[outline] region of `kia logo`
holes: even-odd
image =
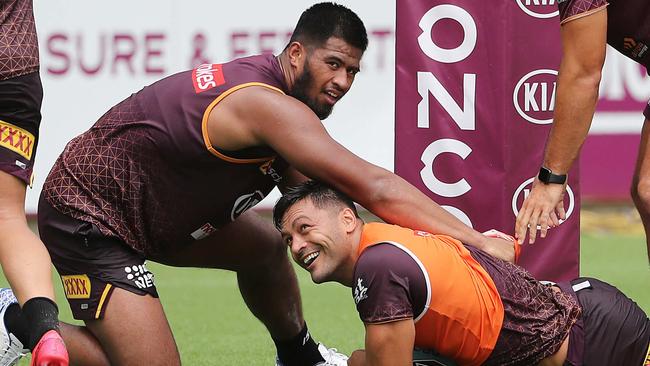
[[[557,71],[549,69],[538,69],[530,72],[522,77],[516,85],[513,94],[513,104],[518,114],[527,121],[536,124],[550,124],[553,120],[553,112],[555,104],[556,86]]]
[[[559,11],[555,0],[517,0],[518,6],[528,15],[533,17],[542,19],[551,18],[559,15]]]
[[[516,218],[522,205],[525,199],[528,195],[532,187],[532,184],[535,178],[532,177],[521,184],[514,193],[512,200],[512,207],[513,213]],[[574,194],[570,186],[568,184],[566,187],[565,203],[566,220],[559,220],[560,224],[565,221],[569,219],[569,218],[573,212],[575,204]],[[568,202],[568,208],[566,205],[567,200]],[[540,229],[539,224],[537,229]]]

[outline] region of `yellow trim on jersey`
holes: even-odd
[[[204,112],[202,120],[202,134],[205,145],[212,154],[223,160],[233,163],[255,163],[267,161],[275,157],[273,156],[250,159],[245,159],[230,157],[225,155],[214,148],[210,142],[207,128],[208,124],[209,115],[216,105],[226,97],[236,91],[251,86],[262,86],[276,91],[285,94],[282,90],[271,85],[259,82],[250,82],[235,86],[225,91],[221,94],[213,101],[209,105]]]
[[[35,139],[34,135],[28,131],[4,121],[0,120],[0,146],[8,149],[20,155],[29,160],[31,160],[34,147]]]
[[[97,309],[95,316],[96,319],[99,319],[104,302],[112,286],[111,284],[107,284],[101,296]]]

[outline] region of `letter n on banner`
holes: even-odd
[[[512,234],[517,213],[539,169],[555,103],[555,82],[561,51],[556,1],[485,1],[463,0],[435,1],[397,1],[397,25],[395,161],[395,171],[466,223],[481,232],[493,228]],[[569,191],[564,203],[569,217],[559,227],[551,229],[546,239],[538,239],[534,245],[524,245],[520,264],[532,272],[537,278],[557,281],[571,279],[578,275],[579,255],[579,191],[577,166],[569,175]]]

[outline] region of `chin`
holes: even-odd
[[[320,275],[312,273],[311,276],[313,282],[317,284],[319,284],[331,281],[331,279],[324,275]]]
[[[325,282],[323,279],[317,276],[312,275],[311,277],[313,282],[317,284],[321,284],[321,283]]]
[[[333,106],[329,108],[323,108],[316,112],[316,113],[320,120],[323,120],[329,117],[331,114],[333,110]]]

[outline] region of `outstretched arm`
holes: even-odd
[[[607,11],[603,9],[587,16],[569,21],[563,25],[561,31],[563,55],[558,75],[557,98],[554,119],[547,143],[543,165],[556,174],[567,174],[577,157],[590,127],[598,97],[598,92],[602,68],[605,60],[607,23]],[[565,219],[563,201],[565,186],[560,184],[544,184],[535,179],[532,189],[517,217],[515,228],[516,236],[522,242],[529,229],[529,242],[533,243],[537,235],[537,224],[541,229],[540,237],[545,237],[549,226],[559,225],[559,219]]]
[[[385,221],[407,227],[451,236],[506,260],[514,261],[514,249],[512,243],[501,239],[487,238],[463,223],[438,205],[417,189],[400,177],[384,169],[369,163],[353,154],[331,138],[320,121],[309,108],[295,99],[264,88],[249,87],[236,92],[221,102],[219,118],[228,118],[243,126],[238,133],[238,141],[246,141],[246,146],[270,146],[296,169],[308,177],[326,182],[343,192]],[[250,100],[255,100],[255,108],[251,108]],[[223,121],[218,121],[214,125],[222,125]]]
[[[366,324],[366,331],[365,350],[358,350],[353,353],[348,361],[348,365],[353,366],[411,366],[415,337],[415,326],[412,318],[408,318],[403,320],[379,324]]]

